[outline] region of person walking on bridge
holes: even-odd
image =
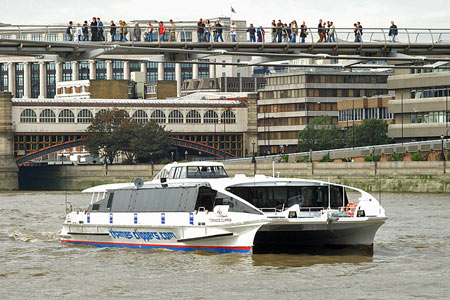
[[[89,41],[89,35],[88,37],[89,33],[88,29],[89,27],[87,21],[85,20],[82,27],[83,37],[83,41]]]
[[[318,32],[319,40],[316,42],[320,43],[318,42],[322,42],[324,41],[323,30],[322,19],[319,20],[318,29],[317,28]]]
[[[305,43],[305,40],[308,34],[308,29],[306,24],[305,21],[303,21],[301,26],[300,27],[300,33],[301,43]]]
[[[176,41],[175,26],[175,25],[172,19],[170,19],[169,24],[170,22],[169,33],[169,40],[170,42],[174,42]]]
[[[141,29],[138,22],[136,22],[134,27],[133,30],[134,38],[136,42],[140,42],[141,40]]]
[[[394,22],[395,21],[391,21],[391,25],[389,31],[389,35],[391,38],[393,43],[397,42],[396,41],[396,40],[398,33],[398,29]]]
[[[223,37],[223,29],[221,23],[220,25],[220,21],[217,21],[215,25],[216,34],[215,41],[216,42],[218,42],[220,38],[221,42],[224,42]]]
[[[276,30],[277,34],[278,43],[281,43],[282,42],[283,32],[283,27],[284,27],[282,22],[280,21],[282,20],[279,20],[276,26]]]
[[[73,23],[74,22],[70,21],[68,27],[66,29],[66,33],[67,41],[73,41]]]
[[[112,19],[111,21],[110,28],[111,40],[112,42],[116,41],[116,25]]]
[[[98,25],[96,17],[94,17],[92,18],[91,27],[91,41],[96,41],[98,40],[97,35],[98,37]]]
[[[199,43],[203,41],[204,31],[205,23],[204,25],[203,21],[201,17],[199,21],[197,24],[197,33],[198,41]]]
[[[165,40],[166,28],[166,27],[163,22],[164,21],[160,21],[159,24],[159,41],[161,42]]]
[[[236,40],[237,28],[235,23],[233,20],[230,27],[230,34],[232,42],[234,42],[235,44]]]
[[[272,43],[276,43],[277,37],[277,27],[276,22],[274,19],[271,24],[272,32],[271,31],[272,37]]]
[[[251,22],[249,29],[248,27],[247,31],[249,34],[249,38],[250,42],[256,42],[256,38],[255,33],[256,35],[256,30],[252,23]]]

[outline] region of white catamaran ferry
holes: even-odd
[[[134,183],[102,185],[82,191],[93,194],[91,203],[85,211],[77,210],[68,212],[61,234],[61,242],[107,247],[164,248],[187,251],[200,250],[222,253],[232,252],[251,253],[253,245],[258,249],[296,249],[303,246],[364,246],[372,248],[375,234],[386,218],[384,209],[374,197],[362,190],[342,185],[313,180],[267,177],[260,174],[250,178],[240,174],[230,179],[221,163],[211,162],[168,163],[151,182],[144,183],[138,180]]]

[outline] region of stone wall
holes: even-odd
[[[275,163],[275,176],[297,178],[305,178],[322,180],[345,184],[351,186],[358,187],[373,193],[381,192],[450,193],[450,163],[438,162],[363,162],[355,163]],[[146,180],[151,180],[163,166],[161,165],[111,165],[107,166],[98,165],[20,167],[20,189],[29,190],[81,190],[95,185],[122,182],[133,182],[136,177],[140,177]],[[250,176],[256,174],[273,175],[272,163],[259,163],[255,165],[248,163],[227,163],[226,168],[230,176],[237,174],[243,174]]]
[[[11,101],[12,97],[11,93],[0,92],[0,190],[16,190],[18,187],[18,169],[15,163],[13,148],[12,116],[12,103]]]

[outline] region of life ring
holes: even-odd
[[[355,202],[349,202],[346,206],[346,211],[350,216],[354,216],[356,211],[357,205]]]

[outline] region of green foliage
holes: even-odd
[[[321,162],[333,162],[334,160],[330,158],[329,154],[325,155],[324,155],[320,161]]]
[[[356,125],[348,130],[347,135],[347,146],[350,147],[365,146],[385,144],[389,143],[390,141],[388,137],[388,125],[385,121],[381,120],[373,119],[364,119],[361,125]]]
[[[403,153],[394,153],[389,160],[390,161],[401,161],[403,159],[404,155]]]
[[[280,157],[282,161],[287,162],[288,162],[289,158],[289,155],[285,154],[281,154]]]
[[[320,116],[312,119],[308,125],[303,130],[299,131],[299,137],[298,144],[301,151],[309,151],[311,148],[313,151],[320,150],[327,150],[332,149],[341,148],[345,145],[341,130],[335,125],[331,124],[331,116]]]
[[[168,164],[172,162],[169,158],[165,158],[161,160],[161,164],[165,164],[164,165]]]
[[[424,161],[424,157],[419,153],[417,152],[415,152],[411,154],[411,157],[412,161]]]
[[[305,155],[303,156],[298,159],[297,158],[297,162],[299,162],[304,163],[309,161],[309,156],[307,155]]]
[[[369,155],[364,157],[364,161],[367,162],[376,162],[380,160],[381,156],[376,154],[371,154]]]
[[[148,162],[161,159],[167,156],[167,151],[171,150],[171,145],[168,139],[168,135],[163,128],[154,122],[148,122],[144,124],[134,122],[132,118],[129,118],[126,112],[122,110],[114,109],[103,113],[97,114],[90,125],[87,130],[87,140],[86,144],[90,152],[96,154],[102,153],[111,163],[119,153],[123,154],[127,162]]]

